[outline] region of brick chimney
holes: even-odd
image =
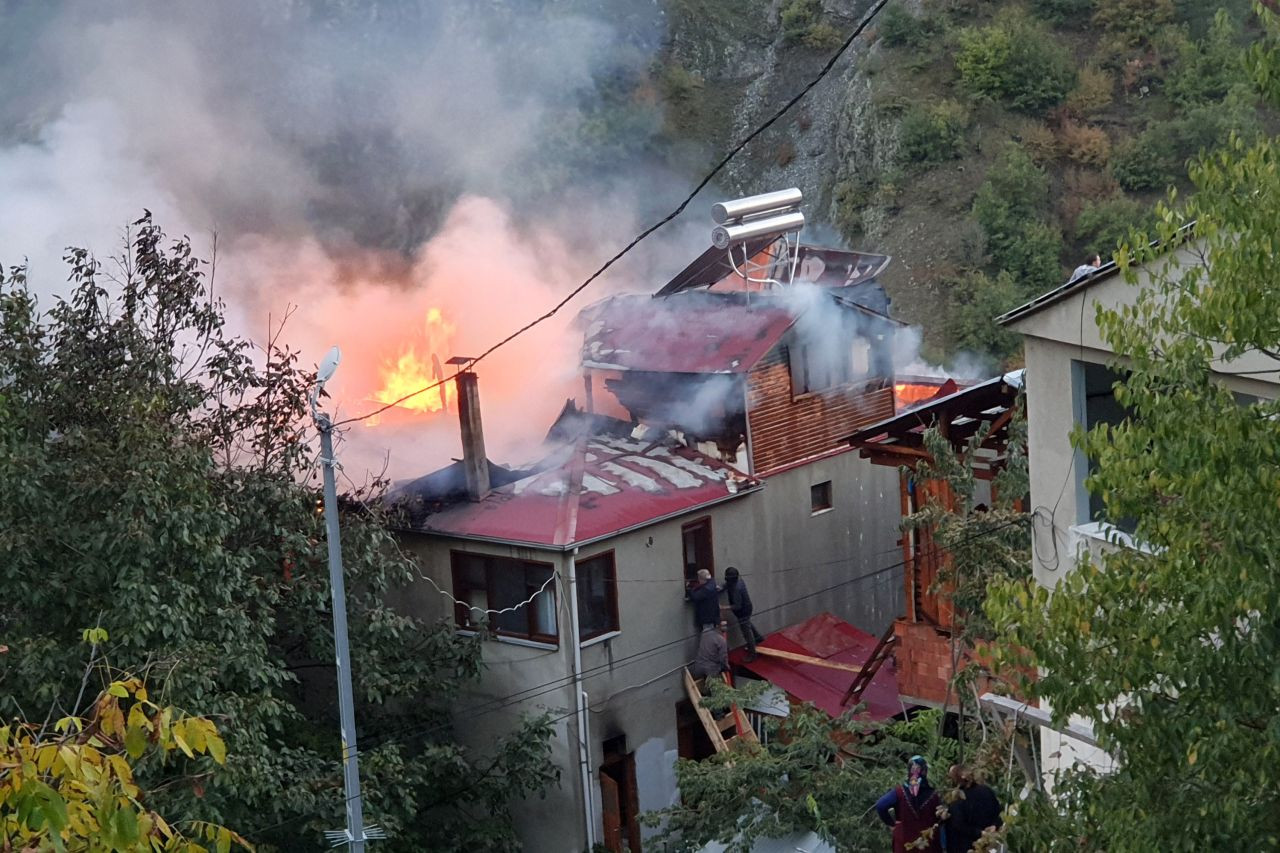
[[[456,375],[456,387],[463,453],[463,464],[466,480],[468,499],[478,502],[490,492],[490,481],[487,458],[485,449],[476,375],[473,371],[464,369]],[[471,361],[467,359],[458,361]]]

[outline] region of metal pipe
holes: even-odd
[[[766,193],[715,204],[712,208],[712,218],[715,223],[721,224],[744,217],[798,206],[804,200],[800,188],[793,187],[788,189]]]
[[[576,707],[577,738],[579,746],[580,778],[588,850],[596,844],[595,832],[596,828],[590,778],[589,732],[588,724],[586,695],[582,688],[582,669],[576,581],[576,557],[579,549],[575,548],[569,555],[568,570],[569,602],[573,679]]]
[[[332,424],[327,414],[316,413],[316,422],[321,438],[321,462],[323,470],[323,491],[333,612],[333,621],[341,730],[347,842],[350,850],[364,853],[366,839],[359,777],[345,597],[336,491],[335,464],[332,440]]]
[[[725,249],[732,245],[760,237],[779,236],[792,231],[798,231],[805,226],[805,215],[799,211],[791,211],[759,219],[753,219],[740,224],[718,225],[712,230],[712,244],[719,249]]]

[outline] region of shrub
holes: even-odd
[[[796,44],[802,42],[807,35],[811,27],[819,23],[822,19],[823,11],[821,0],[789,0],[781,10],[780,19],[784,42],[788,44]]]
[[[1121,45],[1132,47],[1139,47],[1149,44],[1159,31],[1175,19],[1173,0],[1097,0],[1092,20]]]
[[[985,232],[993,266],[1014,276],[1027,294],[1052,287],[1062,273],[1057,261],[1063,247],[1060,233],[1044,221],[1048,211],[1048,178],[1024,150],[1012,146],[989,172],[974,201],[974,215]]]
[[[1208,35],[1196,43],[1187,42],[1183,45],[1178,60],[1166,82],[1166,91],[1174,101],[1185,106],[1221,101],[1234,86],[1247,80],[1243,53],[1240,47],[1241,28],[1224,10],[1220,10]]]
[[[1248,139],[1260,132],[1259,120],[1250,95],[1242,86],[1232,90],[1221,103],[1205,104],[1190,108],[1177,118],[1152,124],[1144,132],[1117,151],[1112,164],[1113,171],[1121,186],[1128,190],[1162,189],[1184,176],[1186,161],[1203,151],[1211,150],[1223,144],[1233,132]]]
[[[803,44],[807,47],[817,50],[833,50],[843,44],[845,36],[842,32],[832,25],[826,22],[818,22],[809,26],[802,39]]]
[[[901,126],[899,156],[903,163],[936,164],[959,156],[969,117],[967,109],[960,103],[950,100],[944,100],[932,106],[916,105],[910,108],[904,117]]]
[[[1060,150],[1059,141],[1053,130],[1040,121],[1029,120],[1019,129],[1017,138],[1035,163],[1041,165],[1051,162],[1059,156]]]
[[[898,4],[893,4],[884,10],[880,31],[881,36],[886,46],[893,47],[923,47],[933,34],[928,20],[913,15]]]
[[[1094,5],[1094,0],[1031,0],[1030,6],[1037,16],[1056,25],[1075,28],[1084,26],[1088,21]]]
[[[1003,13],[990,26],[979,29],[970,28],[960,32],[956,65],[965,87],[974,94],[1001,100],[1016,110],[1032,113],[1041,111],[1060,102],[1075,84],[1074,64],[1066,48],[1057,43],[1044,28],[1015,11]]]
[[[691,72],[679,64],[670,64],[663,67],[659,79],[659,86],[664,100],[670,103],[676,103],[685,101],[693,97],[704,85],[704,81],[701,76]]]
[[[1076,88],[1066,97],[1065,105],[1070,112],[1082,118],[1095,114],[1111,104],[1115,86],[1115,79],[1110,73],[1095,67],[1085,67],[1078,72]]]
[[[999,273],[993,279],[980,272],[974,272],[941,283],[950,297],[943,323],[943,332],[949,354],[970,353],[989,358],[997,362],[1005,361],[1017,353],[1021,346],[1020,336],[994,323],[995,317],[1017,306],[1023,297],[1013,277],[1007,273]]]
[[[1082,244],[1087,256],[1096,253],[1108,257],[1114,253],[1115,248],[1122,243],[1128,243],[1131,231],[1148,232],[1155,224],[1151,208],[1127,197],[1119,196],[1085,204],[1076,221],[1075,230],[1075,239]]]
[[[1102,129],[1065,121],[1059,133],[1063,153],[1070,159],[1081,164],[1099,167],[1104,167],[1110,158],[1111,150],[1110,140]]]

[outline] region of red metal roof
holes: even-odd
[[[762,646],[857,666],[864,664],[878,643],[878,638],[824,611],[809,619],[768,635]],[[835,718],[849,709],[840,703],[854,678],[855,673],[761,655],[752,663],[745,663],[745,649],[739,648],[730,653],[731,661],[776,685],[795,700],[809,702]],[[889,659],[881,667],[860,698],[867,706],[859,718],[877,720],[888,719],[903,712],[893,660]]]
[[[582,315],[586,328],[582,362],[586,368],[696,373],[745,373],[768,352],[796,320],[792,313],[757,296],[753,303],[736,294],[689,292],[662,299],[643,295],[624,295],[611,297],[585,309]]]
[[[541,546],[566,547],[604,537],[663,518],[736,497],[759,487],[759,482],[747,479],[724,463],[680,445],[610,436],[583,437],[558,447],[533,468],[537,472],[496,489],[479,502],[460,501],[429,515],[415,528],[424,532]],[[734,477],[733,489],[727,482]]]

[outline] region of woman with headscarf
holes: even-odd
[[[910,850],[926,853],[942,853],[942,829],[937,812],[942,803],[941,798],[928,781],[928,763],[922,756],[916,755],[908,761],[908,775],[906,781],[890,790],[877,801],[875,807],[882,821],[893,829],[893,853],[908,853],[908,847],[928,832],[928,840],[921,846],[910,847]]]

